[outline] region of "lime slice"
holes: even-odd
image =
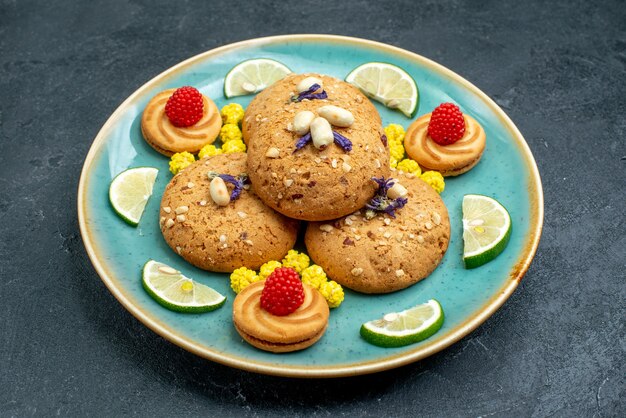
[[[511,232],[511,221],[509,213],[499,202],[489,197],[481,195],[465,195],[462,202],[463,220],[463,233],[464,247],[463,260],[466,268],[471,269],[482,265],[492,260],[504,250],[509,240]]]
[[[401,312],[395,313],[389,313],[385,315],[380,319],[364,323],[361,327],[360,332],[361,336],[367,341],[375,345],[383,347],[398,347],[418,342],[427,338],[434,334],[441,328],[444,321],[444,313],[442,308],[438,301],[432,299],[427,302]]]
[[[224,85],[224,96],[227,98],[257,93],[284,77],[292,71],[283,64],[277,61],[270,59],[260,58],[262,59],[253,59],[244,61],[238,64],[229,71],[225,78]]]
[[[365,94],[369,97],[383,104],[387,107],[401,111],[404,115],[410,118],[414,116],[419,103],[419,91],[417,85],[412,77],[402,69],[392,64],[377,62],[368,62],[352,70],[345,80],[359,88]]]
[[[114,210],[124,221],[133,226],[137,226],[144,211],[146,205],[152,193],[154,184],[158,173],[158,169],[150,167],[139,167],[126,170],[116,176],[112,181],[109,188],[109,200]]]
[[[182,273],[163,263],[157,262],[153,260],[149,260],[144,266],[143,270],[142,283],[145,290],[151,296],[160,304],[166,308],[174,311],[188,313],[199,313],[212,311],[220,307],[225,303],[226,297],[222,295],[213,289],[207,286],[196,282],[189,278],[185,277]]]

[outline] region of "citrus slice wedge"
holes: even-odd
[[[364,94],[373,99],[392,109],[396,109],[403,113],[407,117],[412,118],[416,112],[419,102],[419,91],[416,83],[412,77],[401,68],[391,64],[378,62],[370,62],[361,65],[352,70],[345,79],[345,81],[359,88]]]
[[[486,196],[472,194],[464,196],[462,205],[463,217],[463,234],[464,246],[463,261],[467,269],[476,268],[496,258],[505,248],[509,240],[511,232],[511,219],[507,210],[498,202],[494,199]]]
[[[121,217],[124,221],[133,226],[137,226],[144,211],[146,205],[152,193],[154,184],[158,173],[158,169],[151,167],[139,167],[126,170],[116,176],[112,181],[109,188],[109,200],[116,214]]]
[[[418,342],[430,337],[434,334],[442,327],[444,320],[444,313],[439,301],[432,299],[427,302],[401,312],[395,313],[388,313],[379,319],[364,323],[361,327],[360,332],[361,336],[369,343],[383,347],[399,347]]]
[[[142,284],[147,293],[159,303],[166,308],[176,312],[193,313],[200,313],[212,311],[222,306],[226,302],[226,297],[209,287],[192,280],[173,268],[165,264],[150,259],[143,267]]]
[[[252,59],[241,62],[231,69],[227,74],[224,81],[224,96],[227,98],[258,93],[267,87],[291,73],[291,71],[288,67],[281,63],[271,59],[261,58],[259,59]]]

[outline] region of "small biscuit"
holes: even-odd
[[[237,295],[233,303],[233,321],[236,329],[243,339],[252,345],[263,350],[278,353],[301,350],[310,346],[319,340],[327,328],[329,316],[329,308],[327,302],[317,290],[307,284],[303,284],[305,296],[303,304],[294,312],[285,316],[277,316],[270,313],[261,308],[260,300],[265,280],[249,285]]]
[[[249,144],[248,171],[254,190],[264,203],[285,215],[296,219],[314,221],[334,219],[350,213],[364,205],[375,193],[375,184],[370,181],[371,177],[389,176],[389,151],[381,139],[383,132],[379,115],[370,101],[356,88],[344,82],[328,76],[321,76],[328,99],[307,100],[296,103],[289,100],[294,93],[296,84],[308,75],[292,75],[276,83],[264,91],[260,101],[246,111],[244,122]],[[354,117],[354,123],[349,127],[331,127],[337,132],[352,141],[352,149],[349,153],[333,142],[323,150],[317,149],[311,143],[296,151],[295,146],[300,136],[288,129],[298,111],[306,110],[314,112],[319,108],[331,104],[350,111]],[[257,113],[258,117],[250,118],[250,113]]]
[[[444,176],[456,176],[471,170],[479,161],[486,146],[486,137],[484,129],[477,121],[464,113],[466,129],[463,137],[455,143],[448,145],[439,145],[428,136],[428,125],[431,114],[429,113],[415,120],[409,127],[406,134],[404,144],[407,155],[413,159],[425,170],[433,170],[438,171]]]
[[[408,191],[408,201],[404,207],[396,211],[395,219],[387,215],[379,214],[369,220],[365,219],[365,209],[331,223],[310,223],[306,231],[305,242],[308,253],[314,262],[322,267],[329,277],[346,287],[364,293],[387,293],[403,289],[425,278],[437,267],[446,251],[450,237],[450,227],[447,209],[439,195],[427,184],[415,176],[394,171],[391,176],[398,180]]]
[[[203,117],[194,125],[187,127],[177,127],[172,124],[165,113],[165,106],[170,96],[174,93],[176,89],[169,89],[158,94],[150,100],[143,113],[141,121],[141,128],[143,136],[147,143],[160,153],[167,156],[171,156],[175,153],[186,151],[192,153],[197,153],[203,146],[214,142],[219,135],[222,124],[220,113],[214,102],[207,97],[203,95],[204,107]]]
[[[202,269],[219,272],[230,272],[242,266],[256,270],[267,261],[281,259],[293,246],[297,238],[298,222],[285,217],[263,204],[251,190],[243,190],[239,198],[222,207],[217,205],[211,198],[209,190],[210,181],[207,175],[209,171],[236,176],[246,171],[246,154],[240,153],[219,155],[201,159],[183,170],[172,179],[166,188],[161,201],[160,214],[161,231],[168,245],[190,263]]]

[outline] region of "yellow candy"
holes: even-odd
[[[404,128],[400,125],[396,124],[390,124],[384,128],[384,131],[389,143],[393,142],[397,142],[401,144],[403,143],[405,136],[405,132]]]
[[[263,280],[267,278],[276,268],[282,267],[282,265],[279,261],[271,260],[273,261],[269,261],[261,266],[259,274],[260,279]]]
[[[420,177],[421,174],[421,169],[419,165],[415,160],[409,159],[408,158],[403,160],[398,163],[396,168],[406,173],[410,173]]]
[[[295,269],[300,275],[304,269],[305,269],[309,266],[310,262],[308,255],[299,252],[295,250],[290,250],[282,261],[283,267],[291,267]]]
[[[319,266],[314,264],[304,269],[301,274],[302,282],[307,284],[320,290],[321,285],[327,282],[327,276],[323,269]]]
[[[199,159],[206,157],[222,154],[224,152],[219,148],[218,148],[211,144],[207,144],[209,145],[205,145],[199,152],[198,155]]]
[[[183,169],[192,164],[195,160],[194,155],[190,153],[185,151],[186,152],[177,153],[173,154],[169,163],[169,168],[171,172],[175,175]]]
[[[232,272],[230,276],[230,282],[232,290],[236,293],[240,292],[246,287],[252,283],[261,280],[259,276],[256,273],[256,272],[245,267],[240,267]]]
[[[405,152],[404,146],[399,142],[393,141],[395,142],[389,142],[390,154],[390,155],[398,161],[400,161],[404,158]]]
[[[239,140],[240,142],[242,139],[242,133],[238,125],[234,124],[226,124],[221,127],[219,136],[223,144],[225,144],[231,141]]]
[[[336,282],[331,280],[322,284],[319,289],[321,293],[325,298],[330,308],[337,308],[341,304],[345,297],[344,292],[341,286]]]
[[[430,185],[434,189],[439,193],[443,192],[445,188],[445,184],[443,176],[439,172],[433,171],[426,171],[419,177],[424,181]]]
[[[240,139],[238,140],[232,140],[223,144],[222,149],[223,153],[227,154],[231,153],[246,152],[246,147],[245,143],[241,140]]]
[[[239,104],[235,103],[230,103],[232,104],[225,105],[221,110],[220,114],[222,118],[223,124],[232,124],[236,125],[240,124],[243,119],[244,115],[244,111],[243,107]]]

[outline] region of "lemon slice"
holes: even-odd
[[[253,59],[244,61],[238,64],[229,71],[225,78],[224,85],[224,96],[227,98],[257,93],[291,73],[291,70],[283,64],[277,61],[270,59],[262,58],[260,59]]]
[[[225,303],[226,297],[209,287],[194,281],[168,265],[150,259],[144,266],[143,271],[142,282],[143,286],[147,293],[163,306],[174,311],[188,313],[199,313],[212,311],[220,307]]]
[[[369,97],[381,103],[387,107],[401,111],[407,117],[412,118],[416,112],[419,102],[419,91],[417,85],[412,77],[402,69],[392,64],[377,62],[370,62],[361,65],[350,72],[344,81],[354,85]]]
[[[361,326],[360,333],[363,338],[372,344],[384,347],[398,347],[418,342],[430,337],[434,334],[441,328],[444,321],[444,313],[439,301],[432,299],[427,302],[401,312],[395,313],[388,313],[379,319],[365,323]]]
[[[126,170],[116,176],[112,181],[109,188],[109,200],[116,214],[129,224],[133,226],[137,226],[144,211],[146,205],[152,193],[154,184],[158,173],[158,169],[151,167],[139,167]]]
[[[463,216],[463,233],[464,247],[463,260],[466,268],[471,269],[482,265],[492,260],[504,250],[509,240],[511,232],[511,220],[508,211],[496,200],[485,195],[464,195],[462,206]]]

